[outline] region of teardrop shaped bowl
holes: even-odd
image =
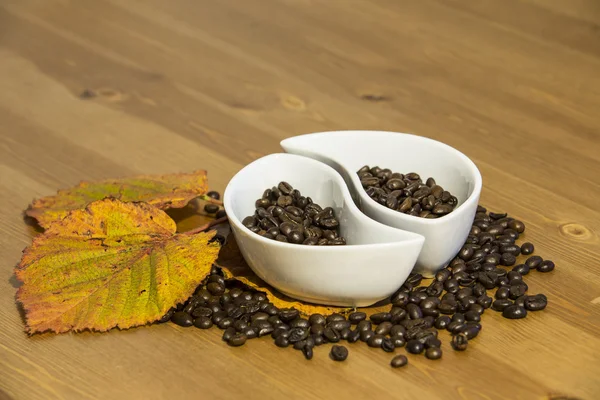
[[[425,236],[425,243],[414,270],[426,276],[432,276],[455,256],[464,244],[470,230],[476,212],[482,186],[481,174],[476,166],[466,155],[443,143],[427,138],[410,134],[380,131],[335,131],[309,134],[292,137],[282,141],[281,146],[288,153],[309,157],[329,165],[342,175],[349,188],[355,202],[366,215],[381,223]],[[436,219],[429,219],[412,216],[388,208],[378,203],[369,197],[363,188],[356,172],[364,165],[377,166],[401,173],[416,172],[425,178],[432,177],[445,189],[458,198],[458,205],[451,213]]]
[[[224,205],[236,240],[243,256],[252,270],[263,280],[284,294],[297,299],[313,303],[341,306],[359,307],[371,305],[388,297],[404,283],[414,266],[424,243],[423,236],[393,228],[377,222],[363,214],[356,206],[342,177],[333,169],[325,164],[306,157],[283,153],[269,155],[254,161],[238,172],[229,182],[224,195]],[[275,186],[281,181],[285,181],[323,207],[331,206],[340,222],[340,235],[346,238],[347,246],[308,246],[281,242],[265,238],[251,231],[242,224],[242,220],[255,212],[255,200],[261,198],[265,189]]]

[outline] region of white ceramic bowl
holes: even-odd
[[[229,183],[224,194],[224,203],[234,235],[244,258],[259,277],[288,296],[309,302],[341,306],[368,306],[386,298],[402,285],[413,268],[424,242],[421,235],[392,228],[377,222],[364,215],[356,206],[343,179],[335,170],[323,163],[304,157],[288,154],[272,154],[255,161],[238,172]],[[246,217],[255,213],[255,200],[261,197],[264,190],[277,185],[281,181],[286,181],[303,194],[312,198],[314,202],[324,207],[331,206],[340,222],[340,234],[347,239],[347,246],[307,246],[284,243],[264,238],[250,231],[240,222]]]
[[[467,156],[455,149],[438,141],[409,134],[378,131],[338,131],[309,134],[293,137],[282,141],[281,145],[286,152],[310,157],[330,165],[340,173],[350,188],[354,200],[369,217],[384,224],[423,235],[425,239],[425,244],[417,262],[415,270],[427,276],[431,276],[450,261],[464,244],[469,232],[476,212],[482,185],[481,174],[475,165]],[[428,219],[412,216],[397,212],[379,204],[368,196],[362,187],[356,173],[363,165],[378,166],[402,173],[418,172],[424,180],[428,177],[434,177],[437,183],[457,197],[459,202],[457,208],[448,215],[435,219]]]

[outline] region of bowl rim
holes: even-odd
[[[410,133],[376,130],[338,130],[336,131],[326,131],[303,134],[290,137],[285,139],[280,142],[280,146],[284,148],[286,142],[290,142],[300,137],[304,137],[321,135],[336,136],[342,136],[352,134],[369,134],[376,133],[383,134],[408,136],[429,145],[437,147],[456,154],[464,163],[468,168],[473,178],[473,189],[464,202],[460,204],[450,213],[438,218],[429,219],[410,215],[398,212],[390,209],[380,204],[368,196],[360,183],[358,176],[355,171],[347,171],[350,178],[357,188],[358,196],[369,204],[374,205],[381,211],[386,218],[395,218],[409,222],[420,223],[424,225],[433,226],[451,222],[453,220],[459,218],[463,211],[472,206],[478,200],[482,187],[482,175],[474,162],[467,156],[457,149],[447,144],[437,140],[422,136]],[[336,160],[331,159],[338,164],[343,165]]]
[[[376,249],[403,246],[423,245],[425,240],[424,236],[418,233],[407,230],[389,226],[376,221],[360,211],[352,199],[349,189],[341,175],[334,169],[326,164],[308,157],[287,153],[273,153],[262,157],[250,163],[237,172],[229,182],[225,189],[223,199],[223,205],[228,216],[229,221],[234,227],[250,234],[250,238],[263,244],[277,248],[284,249],[293,249],[297,251],[344,252],[350,252],[369,247]],[[354,211],[361,214],[373,223],[379,225],[385,230],[390,229],[403,232],[409,236],[413,236],[403,240],[399,240],[379,243],[361,244],[355,244],[335,246],[307,246],[277,241],[265,238],[251,231],[246,227],[242,223],[238,216],[233,211],[231,196],[235,184],[248,169],[252,169],[257,163],[263,163],[287,158],[299,160],[317,166],[334,179],[334,182],[340,186],[344,200],[348,203],[348,207]]]

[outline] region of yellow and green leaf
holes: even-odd
[[[208,243],[215,233],[177,234],[175,223],[164,211],[145,203],[126,203],[116,199],[106,199],[91,203],[85,209],[68,212],[65,218],[50,225],[44,233],[34,239],[33,244],[26,249],[16,271],[16,277],[24,283],[17,292],[17,299],[23,306],[26,313],[27,328],[30,333],[49,331],[59,332],[88,330],[105,331],[115,327],[123,329],[146,324],[158,320],[173,306],[187,299],[210,271],[220,249],[219,243]]]

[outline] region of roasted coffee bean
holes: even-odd
[[[453,323],[454,322],[457,322],[464,323],[466,319],[465,320],[465,315],[461,313],[457,313],[453,315],[451,319]]]
[[[525,255],[529,255],[533,253],[535,248],[533,244],[529,242],[528,242],[521,244],[521,254]]]
[[[467,325],[458,333],[465,335],[468,340],[474,339],[479,334],[480,330],[481,329],[474,325]]]
[[[519,281],[521,282],[523,281],[522,274],[519,273],[519,272],[512,270],[508,272],[507,277],[512,285]]]
[[[334,313],[326,317],[326,323],[329,323],[337,321],[345,321],[346,319],[342,314],[336,313]]]
[[[514,254],[506,252],[502,254],[500,260],[500,264],[504,266],[511,266],[515,264],[516,262],[516,258]]]
[[[465,351],[468,346],[468,339],[466,335],[462,333],[453,336],[452,339],[451,344],[454,350],[461,351]]]
[[[530,269],[530,267],[525,264],[520,264],[513,267],[512,271],[517,272],[522,275],[526,275],[529,273]]]
[[[210,317],[213,313],[212,309],[211,309],[207,307],[197,307],[192,311],[191,315],[196,318],[203,317]]]
[[[536,267],[537,271],[545,273],[545,272],[549,272],[555,269],[555,263],[552,261],[548,260],[544,260]]]
[[[235,328],[231,327],[229,327],[225,329],[223,334],[222,336],[222,340],[226,342],[230,340],[237,332],[236,332]]]
[[[508,299],[500,299],[496,300],[492,303],[491,308],[496,311],[502,311],[507,307],[513,305],[512,301]]]
[[[543,259],[539,256],[531,256],[525,261],[525,265],[526,265],[531,269],[536,269],[543,261]]]
[[[465,313],[465,319],[466,321],[470,321],[479,322],[481,319],[481,314],[476,311],[469,311]]]
[[[336,343],[340,341],[341,337],[340,338],[340,333],[334,329],[330,327],[326,327],[324,330],[323,335],[327,340],[328,342],[332,343]]]
[[[222,295],[225,291],[225,286],[217,282],[212,282],[207,284],[207,289],[212,295],[217,296]]]
[[[310,333],[313,334],[321,335],[323,334],[325,329],[324,325],[317,324],[313,324],[310,328]]]
[[[193,325],[193,321],[194,321],[191,315],[187,313],[182,311],[174,312],[171,318],[171,322],[175,323],[177,325],[184,327],[188,327]]]
[[[414,354],[419,354],[423,352],[425,347],[423,343],[422,343],[417,340],[413,339],[414,340],[409,340],[406,344],[406,349],[409,353]]]
[[[487,289],[493,289],[496,285],[498,278],[497,274],[493,271],[490,271],[486,272],[479,272],[478,275],[478,281]]]
[[[518,283],[511,286],[510,285],[509,292],[509,297],[514,300],[515,299],[519,297],[524,295],[528,289],[527,285],[523,282],[522,281],[520,282],[516,282]]]
[[[457,304],[454,300],[454,303],[443,301],[439,304],[438,309],[438,311],[443,314],[447,314],[449,315],[454,313],[457,309]]]
[[[408,303],[409,293],[404,291],[397,291],[391,298],[391,303],[395,306],[404,306]]]
[[[212,321],[209,317],[205,316],[201,316],[193,320],[193,325],[198,328],[203,329],[208,329],[212,327],[213,326],[213,322]]]
[[[473,293],[472,288],[466,287],[468,288],[463,288],[458,291],[455,296],[458,301],[462,301],[463,299],[473,295]]]
[[[209,214],[213,214],[219,211],[219,206],[214,204],[209,204],[211,203],[204,205],[204,211]]]
[[[292,328],[288,337],[288,339],[290,343],[295,343],[304,340],[308,337],[308,330],[303,328]]]
[[[301,318],[297,318],[289,322],[289,326],[292,328],[302,328],[307,329],[311,326],[308,320]],[[257,315],[256,313],[255,316]]]
[[[397,355],[392,359],[390,363],[391,367],[396,368],[400,368],[406,366],[408,363],[408,358],[404,355]]]
[[[371,322],[367,320],[363,320],[358,323],[356,329],[360,331],[367,331],[372,329],[372,324]]]
[[[431,347],[427,349],[425,353],[426,358],[433,360],[436,360],[441,358],[442,356],[442,350],[438,347]]]
[[[245,344],[248,338],[245,334],[241,333],[237,333],[227,341],[228,345],[235,347],[241,346]]]
[[[309,323],[312,325],[325,325],[326,321],[326,319],[322,314],[316,313],[314,314],[312,314],[309,318]]]
[[[373,336],[368,339],[367,343],[369,347],[380,348],[382,345],[383,341],[385,337],[384,335],[376,334],[373,335]]]
[[[360,331],[360,340],[364,342],[367,342],[371,337],[375,335],[375,334],[373,331],[369,330],[363,330],[365,331]]]
[[[350,328],[351,324],[350,322],[346,320],[341,320],[343,321],[335,321],[329,322],[326,326],[326,327],[330,327],[335,330],[339,332],[341,332],[343,329]]]
[[[531,296],[527,296],[524,302],[524,306],[527,310],[532,311],[537,311],[545,309],[547,305],[547,299],[545,295],[541,294]]]
[[[486,307],[485,307],[477,302],[478,303],[472,304],[469,307],[469,311],[473,311],[479,314],[480,315],[484,313]],[[492,301],[490,297],[490,302],[489,304],[490,306]],[[479,301],[479,298],[476,300]]]
[[[385,321],[378,325],[376,329],[375,328],[375,333],[378,334],[382,335],[386,335],[390,333],[393,326],[394,326],[391,322],[387,321]]]
[[[296,350],[301,350],[305,347],[307,342],[306,340],[302,340],[302,341],[297,342],[293,344],[293,348]]]
[[[330,355],[331,359],[335,361],[343,361],[347,359],[348,355],[348,351],[346,347],[339,345],[335,345],[331,347]]]
[[[370,319],[373,323],[378,324],[382,323],[383,322],[390,321],[392,316],[391,313],[387,312],[380,312],[382,313],[371,314]]]
[[[510,319],[518,319],[525,318],[527,314],[527,310],[523,307],[515,304],[508,306],[504,308],[502,313],[503,317]]]
[[[361,321],[365,320],[366,318],[366,313],[362,312],[352,312],[348,317],[348,321],[352,324],[357,324]]]
[[[520,233],[524,232],[525,228],[525,226],[523,223],[523,222],[517,220],[513,220],[508,223],[508,227],[514,230],[519,233]]]
[[[360,338],[360,334],[361,332],[357,330],[351,330],[346,339],[349,343],[353,343],[357,342]]]
[[[406,329],[404,326],[400,325],[395,325],[390,329],[389,334],[391,337],[398,336],[404,337],[405,333],[406,333]]]
[[[408,282],[412,284],[414,286],[418,286],[421,282],[423,278],[424,277],[420,274],[416,273],[412,273],[407,279],[406,282]]]
[[[495,298],[503,300],[508,298],[510,294],[510,288],[508,287],[501,287],[499,288],[498,288],[495,294]]]
[[[450,323],[451,322],[451,318],[446,315],[444,315],[437,318],[434,325],[437,329],[446,329]]]
[[[350,328],[345,328],[340,331],[340,339],[343,340],[347,340],[352,331],[351,330]]]
[[[289,322],[299,317],[299,311],[295,309],[291,308],[293,309],[280,309],[279,312],[279,317],[282,321],[287,322]]]
[[[442,294],[444,287],[444,286],[443,282],[438,281],[434,281],[427,289],[427,295],[430,296],[434,297],[438,297]]]
[[[392,339],[390,338],[384,338],[382,342],[381,347],[385,352],[393,352],[395,348],[395,346]]]
[[[176,308],[172,308],[166,312],[157,322],[158,323],[165,323],[171,320],[171,319],[173,315],[176,311]]]
[[[274,339],[278,338],[279,336],[283,336],[287,338],[289,337],[290,333],[289,329],[285,327],[278,327],[274,329],[275,330],[271,333],[271,337]]]
[[[215,324],[221,329],[225,329],[231,327],[233,327],[234,321],[234,319],[230,317],[226,317],[222,319],[217,323]]]
[[[435,278],[437,281],[444,282],[451,276],[451,271],[445,268],[436,273]]]
[[[409,303],[406,307],[407,312],[410,318],[414,320],[414,319],[418,319],[423,317],[423,315],[422,311],[418,305],[413,303]]]
[[[458,292],[459,288],[459,284],[457,280],[457,279],[452,278],[447,280],[444,283],[444,288],[450,293],[454,293]]]
[[[280,336],[275,339],[275,345],[282,348],[288,347],[290,343],[288,339],[287,338],[283,336]]]

